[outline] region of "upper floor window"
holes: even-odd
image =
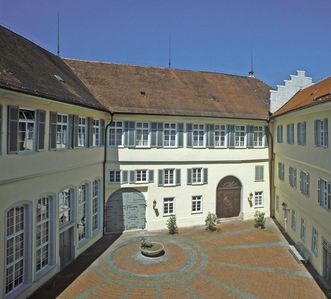
[[[92,138],[92,147],[93,145],[95,147],[100,146],[100,120],[96,119],[93,119],[93,124],[92,122],[93,127]]]
[[[87,221],[88,223],[87,215],[88,195],[88,185],[86,184],[82,184],[78,189],[78,230],[77,228],[78,236],[78,241],[80,241],[87,238]]]
[[[291,167],[289,167],[289,185],[292,187],[296,187],[297,183],[296,181],[297,179],[297,172],[295,168]]]
[[[163,215],[166,216],[174,215],[175,211],[174,202],[175,204],[175,198],[171,197],[173,198],[164,198],[163,201]]]
[[[264,179],[264,166],[262,165],[256,165],[255,168],[255,181],[263,181]]]
[[[201,184],[203,183],[203,179],[202,168],[193,168],[192,171],[192,184]]]
[[[148,170],[136,170],[136,183],[147,183],[148,181]]]
[[[277,128],[277,141],[278,143],[282,143],[283,141],[283,127],[282,125],[278,125]]]
[[[298,145],[305,145],[306,143],[306,122],[299,122],[297,125],[297,139]]]
[[[288,124],[287,127],[287,143],[290,144],[294,144],[294,124]]]
[[[320,178],[318,181],[318,201],[321,207],[328,209],[330,209],[331,207],[331,183],[327,181]]]
[[[136,122],[136,146],[147,147],[149,146],[149,123],[147,122]]]
[[[177,124],[175,123],[164,123],[163,126],[163,139],[164,137],[163,143],[164,147],[176,147],[177,145]]]
[[[309,196],[309,188],[310,182],[309,173],[302,171],[300,173],[300,190],[304,195]]]
[[[109,131],[109,146],[122,146],[123,144],[123,122],[121,121],[113,121],[110,126]]]
[[[68,148],[69,138],[68,139],[69,133],[68,135],[69,129],[69,120],[68,115],[64,114],[57,113],[56,132],[56,148],[59,149],[63,149]]]
[[[7,225],[6,234],[6,238],[5,271],[5,293],[7,294],[18,288],[23,285],[24,281],[26,262],[26,237],[27,230],[26,225],[26,206],[18,206],[11,209],[7,212],[6,219]]]
[[[253,133],[253,146],[256,147],[263,147],[264,145],[264,126],[254,126]]]
[[[72,208],[73,202],[73,189],[66,189],[59,193],[59,222],[60,226],[62,226],[73,221],[73,212]]]
[[[121,183],[121,171],[119,170],[110,170],[109,173],[109,179],[110,183]]]
[[[187,169],[187,184],[190,185],[207,184],[208,182],[208,169],[206,168],[191,168]]]
[[[205,125],[203,124],[193,124],[193,147],[204,147],[205,145]]]
[[[215,125],[214,130],[214,143],[215,147],[225,147],[227,146],[226,141],[226,125]]]
[[[171,186],[175,185],[176,181],[175,180],[175,169],[164,169],[164,173],[163,175],[164,181],[163,185],[169,185]]]
[[[78,120],[78,147],[86,147],[87,145],[87,119],[83,117],[79,117]]]
[[[235,126],[234,128],[235,146],[238,147],[245,147],[246,145],[246,126]]]
[[[315,120],[315,126],[314,130],[315,132],[315,146],[320,147],[328,147],[328,120],[327,118],[323,120]]]
[[[23,109],[19,109],[19,113],[18,134],[18,151],[33,151],[35,150],[36,128],[35,115],[35,111]]]
[[[263,207],[263,192],[261,191],[257,191],[259,192],[255,192],[254,197],[254,207]]]
[[[278,165],[278,177],[280,180],[284,180],[285,172],[285,167],[284,163],[279,162]]]

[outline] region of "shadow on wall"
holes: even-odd
[[[28,298],[34,299],[45,298],[55,298],[61,294],[75,279],[97,259],[102,253],[106,251],[108,247],[114,243],[121,235],[121,233],[116,234],[106,234],[99,240],[82,253],[80,256],[58,273],[35,292]]]

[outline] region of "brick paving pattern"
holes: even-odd
[[[240,221],[221,224],[219,231],[209,232],[200,227],[180,230],[179,234],[171,236],[165,232],[151,233],[145,231],[125,233],[114,243],[90,266],[60,294],[58,298],[136,298],[233,298],[311,298],[315,299],[326,298],[317,284],[303,265],[297,262],[288,250],[288,244],[269,218],[266,229],[262,230],[254,229],[252,221]],[[140,255],[139,248],[141,237],[145,237],[149,240],[163,242],[165,246],[166,252],[163,256],[152,259]]]

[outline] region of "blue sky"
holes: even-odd
[[[255,76],[263,81],[273,86],[279,84],[297,69],[303,69],[317,81],[331,74],[331,49],[330,22],[331,0],[325,0],[250,0],[104,0],[0,0],[0,23],[23,35],[55,54],[57,45],[57,13],[60,12],[61,40],[61,55],[65,57],[130,64],[160,66],[165,68],[168,64],[168,44],[170,35],[172,43],[172,64],[173,68],[211,71],[246,75],[250,68],[250,54],[253,49]]]

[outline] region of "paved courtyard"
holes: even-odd
[[[209,232],[200,227],[182,230],[177,235],[171,236],[165,232],[153,233],[142,232],[126,233],[119,238],[92,264],[60,294],[59,298],[301,298],[325,298],[324,294],[302,264],[298,263],[288,250],[288,244],[270,219],[265,230],[254,229],[252,221],[222,223],[218,232]],[[151,260],[140,255],[138,248],[141,236],[145,236],[150,240],[161,241],[165,244],[166,253],[162,256]]]

